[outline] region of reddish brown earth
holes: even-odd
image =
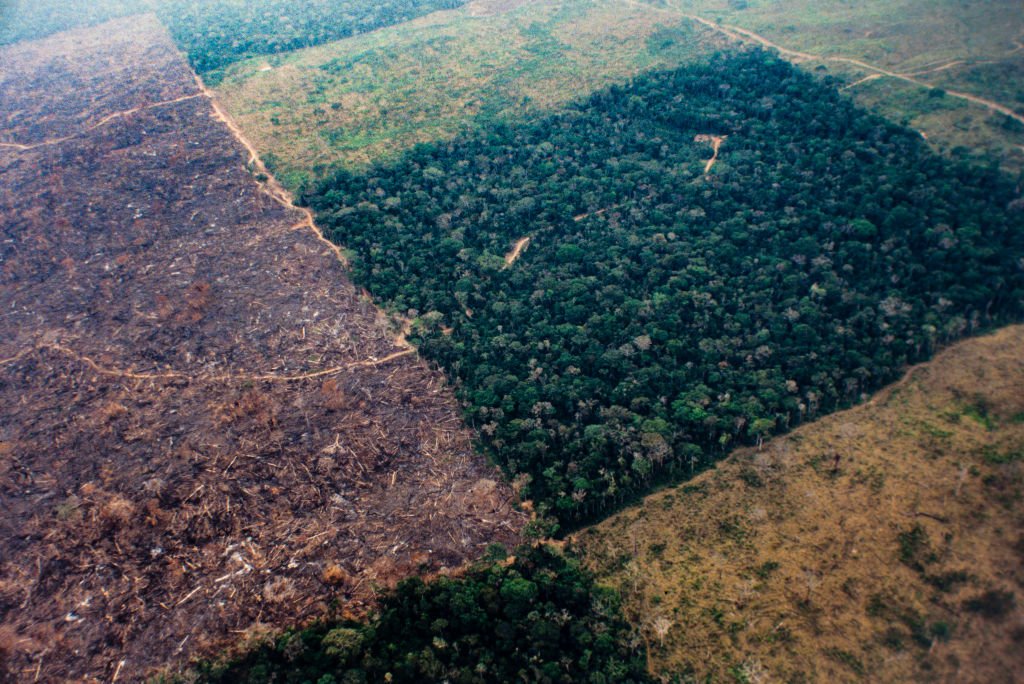
[[[138,681],[154,669],[211,653],[242,634],[337,613],[358,614],[370,605],[377,590],[408,574],[446,572],[478,556],[489,542],[515,543],[524,520],[495,471],[475,456],[449,388],[414,352],[398,347],[382,316],[349,282],[335,254],[310,230],[303,214],[275,200],[245,169],[248,156],[214,112],[163,30],[154,19],[135,17],[0,50],[0,373],[0,677],[20,681]]]

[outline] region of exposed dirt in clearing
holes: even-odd
[[[524,237],[518,240],[517,240],[512,249],[505,255],[504,259],[506,268],[509,267],[515,263],[529,244],[531,239],[530,237]]]
[[[0,50],[0,63],[18,66],[21,76],[0,81],[0,138],[24,146],[0,148],[0,448],[0,676],[29,681],[139,681],[155,668],[212,652],[244,633],[340,613],[357,615],[371,605],[377,589],[415,572],[447,573],[474,558],[492,540],[514,545],[526,516],[513,510],[510,491],[477,456],[444,379],[396,341],[379,311],[345,278],[339,253],[269,175],[260,185],[245,168],[263,172],[258,156],[237,143],[155,20],[137,17]]]
[[[712,147],[713,155],[706,163],[703,172],[705,174],[709,173],[718,159],[720,147],[728,136],[721,136],[705,134],[701,134],[694,137],[694,142],[700,143],[705,142],[710,143]]]
[[[1020,644],[1024,628],[1024,506],[1024,326],[1013,326],[990,336],[961,342],[914,369],[867,404],[827,417],[755,449],[740,452],[684,485],[668,489],[578,535],[578,542],[603,581],[624,591],[626,612],[644,633],[655,673],[688,672],[697,680],[727,681],[738,670],[750,681],[860,681],[1015,682],[1024,662]],[[1011,592],[1013,601],[987,592]],[[971,606],[986,594],[996,599]]]

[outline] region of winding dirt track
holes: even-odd
[[[713,152],[713,156],[707,161],[703,170],[703,174],[708,174],[711,170],[718,159],[720,149],[727,136],[703,135],[698,135],[694,142],[710,142]]]
[[[11,364],[36,351],[49,350],[60,353],[85,364],[101,375],[139,380],[181,380],[222,382],[226,381],[249,382],[294,382],[332,376],[351,369],[381,366],[389,362],[413,353],[415,349],[409,348],[378,358],[373,358],[311,372],[287,375],[270,373],[266,374],[238,372],[222,374],[191,374],[173,370],[148,373],[115,368],[101,365],[92,358],[60,344],[41,344],[33,348],[26,349],[14,356],[0,361],[0,366]]]
[[[513,249],[505,255],[504,259],[506,269],[512,265],[518,260],[522,253],[529,244],[531,239],[530,237],[525,237],[518,240],[514,245]]]
[[[304,215],[304,221],[295,225],[294,229],[311,229],[319,241],[326,246],[343,265],[348,266],[348,261],[340,247],[326,238],[322,231],[316,224],[311,210],[295,205],[293,197],[268,170],[255,147],[248,139],[238,125],[218,102],[214,94],[205,84],[199,76],[195,75],[196,82],[202,94],[208,98],[216,116],[229,130],[238,142],[242,144],[249,154],[248,164],[258,173],[266,178],[260,181],[261,188],[272,198],[286,208],[299,211]]]
[[[699,15],[680,13],[680,15],[692,20],[735,40],[742,42],[753,42],[765,47],[776,50],[782,55],[795,60],[841,63],[855,66],[874,73],[879,77],[883,76],[914,84],[924,88],[933,88],[934,86],[909,74],[895,72],[854,58],[816,55],[784,47],[754,32],[734,26],[717,23]],[[972,94],[945,89],[947,95],[981,105],[1024,124],[1024,117],[1005,105]],[[866,78],[852,85],[867,82]],[[950,64],[943,68],[950,68],[956,64]]]
[[[66,136],[46,140],[31,144],[25,144],[6,142],[0,142],[0,148],[8,148],[23,151],[31,150],[46,146],[54,145],[80,137],[110,123],[116,119],[126,117],[143,111],[175,104],[203,96],[205,94],[201,92],[150,104],[143,105],[110,114],[104,117],[97,122],[80,130]]]

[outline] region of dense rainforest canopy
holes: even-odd
[[[232,662],[201,666],[197,680],[206,683],[280,683],[357,684],[368,682],[418,683],[423,682],[481,683],[526,681],[602,684],[648,682],[643,651],[620,616],[615,593],[598,588],[577,563],[546,547],[521,549],[515,561],[484,562],[460,578],[443,578],[426,584],[418,579],[407,580],[382,598],[378,613],[366,623],[325,623],[304,630],[288,632]]]
[[[996,171],[950,163],[930,151],[917,134],[857,108],[833,87],[766,53],[714,57],[704,65],[651,74],[595,94],[568,113],[523,126],[501,126],[445,144],[419,147],[400,160],[357,173],[340,171],[306,198],[333,239],[351,251],[354,278],[395,311],[418,318],[415,333],[422,353],[448,370],[484,445],[520,488],[566,523],[582,519],[649,487],[658,474],[682,475],[738,444],[749,443],[860,399],[949,340],[1021,316],[1024,293],[1024,203],[1012,181]],[[525,237],[530,241],[517,260],[502,258]],[[717,162],[706,171],[715,136],[721,139]]]

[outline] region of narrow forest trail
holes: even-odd
[[[164,101],[142,105],[113,113],[104,117],[97,122],[66,136],[44,140],[38,143],[26,144],[6,142],[0,142],[0,148],[6,148],[24,151],[57,144],[82,136],[105,125],[118,118],[123,118],[147,110],[167,106],[197,98],[202,97],[204,93],[200,92]]]
[[[706,134],[701,134],[694,137],[694,142],[700,143],[705,142],[710,143],[713,151],[713,155],[706,163],[703,172],[705,175],[709,173],[718,159],[720,149],[727,136],[722,136]]]
[[[614,206],[596,210],[592,212],[584,213],[576,215],[572,218],[575,222],[579,222],[591,216],[600,216],[612,209],[615,209],[622,205],[616,205]]]
[[[515,242],[512,250],[504,256],[505,268],[507,268],[511,266],[518,260],[522,253],[529,244],[532,239],[529,237],[524,237]]]
[[[173,370],[158,372],[140,372],[101,365],[94,359],[63,345],[52,343],[44,343],[23,350],[14,356],[0,360],[0,366],[8,365],[17,361],[34,352],[45,351],[54,351],[86,365],[100,375],[136,380],[174,380],[220,382],[295,382],[335,375],[351,369],[380,366],[415,352],[413,348],[409,347],[380,358],[371,357],[364,360],[311,372],[295,374],[253,373],[239,372],[216,374],[190,374]]]
[[[930,90],[934,86],[911,75],[896,72],[852,58],[833,56],[822,56],[786,48],[754,32],[737,27],[718,23],[701,16],[679,12],[680,16],[690,19],[739,42],[752,41],[762,46],[776,50],[784,56],[796,60],[841,63],[855,66],[868,71],[875,72],[879,77],[884,76],[911,83]],[[1018,114],[1010,108],[994,101],[967,93],[946,89],[946,94],[950,96],[977,104],[1004,115],[1024,124],[1024,115]],[[638,4],[633,0],[626,0],[631,4]],[[868,82],[865,78],[858,83]]]

